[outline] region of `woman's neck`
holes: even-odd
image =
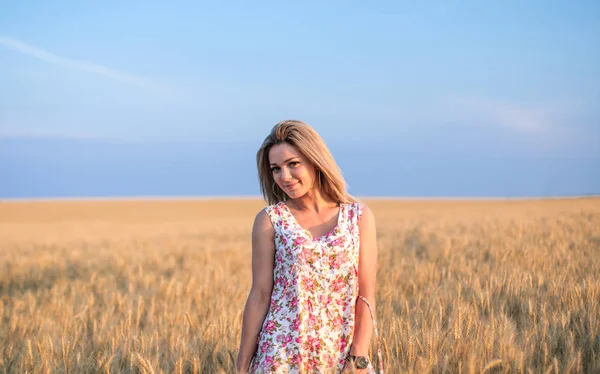
[[[296,210],[300,211],[304,211],[308,210],[310,211],[319,212],[324,209],[339,205],[324,196],[321,191],[315,190],[311,190],[303,196],[297,199],[292,199],[287,201],[287,205]]]

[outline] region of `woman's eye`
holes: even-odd
[[[271,172],[274,173],[278,171],[279,171],[279,167],[273,167],[272,169],[271,167]]]
[[[289,164],[291,167],[295,167],[300,163],[296,161],[292,162]]]

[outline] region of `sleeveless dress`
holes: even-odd
[[[340,204],[337,224],[329,233],[314,239],[309,231],[301,227],[285,203],[280,202],[265,208],[275,230],[275,248],[274,281],[270,306],[259,334],[257,351],[253,359],[250,372],[254,374],[279,373],[339,373],[343,367],[353,338],[355,305],[358,295],[359,219],[362,212],[361,203]],[[370,366],[368,372],[374,374],[374,368]]]

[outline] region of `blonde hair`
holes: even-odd
[[[351,203],[356,201],[354,197],[347,193],[347,186],[341,171],[324,141],[318,133],[306,123],[296,120],[286,120],[276,124],[263,142],[257,153],[256,158],[261,191],[264,198],[268,204],[274,204],[286,200],[287,195],[275,182],[272,175],[269,158],[269,152],[272,146],[286,142],[293,146],[315,167],[320,183],[320,188],[325,197],[337,203]]]

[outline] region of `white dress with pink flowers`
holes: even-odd
[[[353,338],[355,305],[358,295],[359,219],[361,215],[361,203],[341,204],[337,224],[330,232],[320,238],[313,238],[309,231],[301,227],[285,203],[281,202],[265,208],[275,229],[275,241],[276,245],[273,288],[270,306],[258,338],[258,347],[251,366],[251,373],[340,373]],[[372,367],[368,371],[375,373]]]

